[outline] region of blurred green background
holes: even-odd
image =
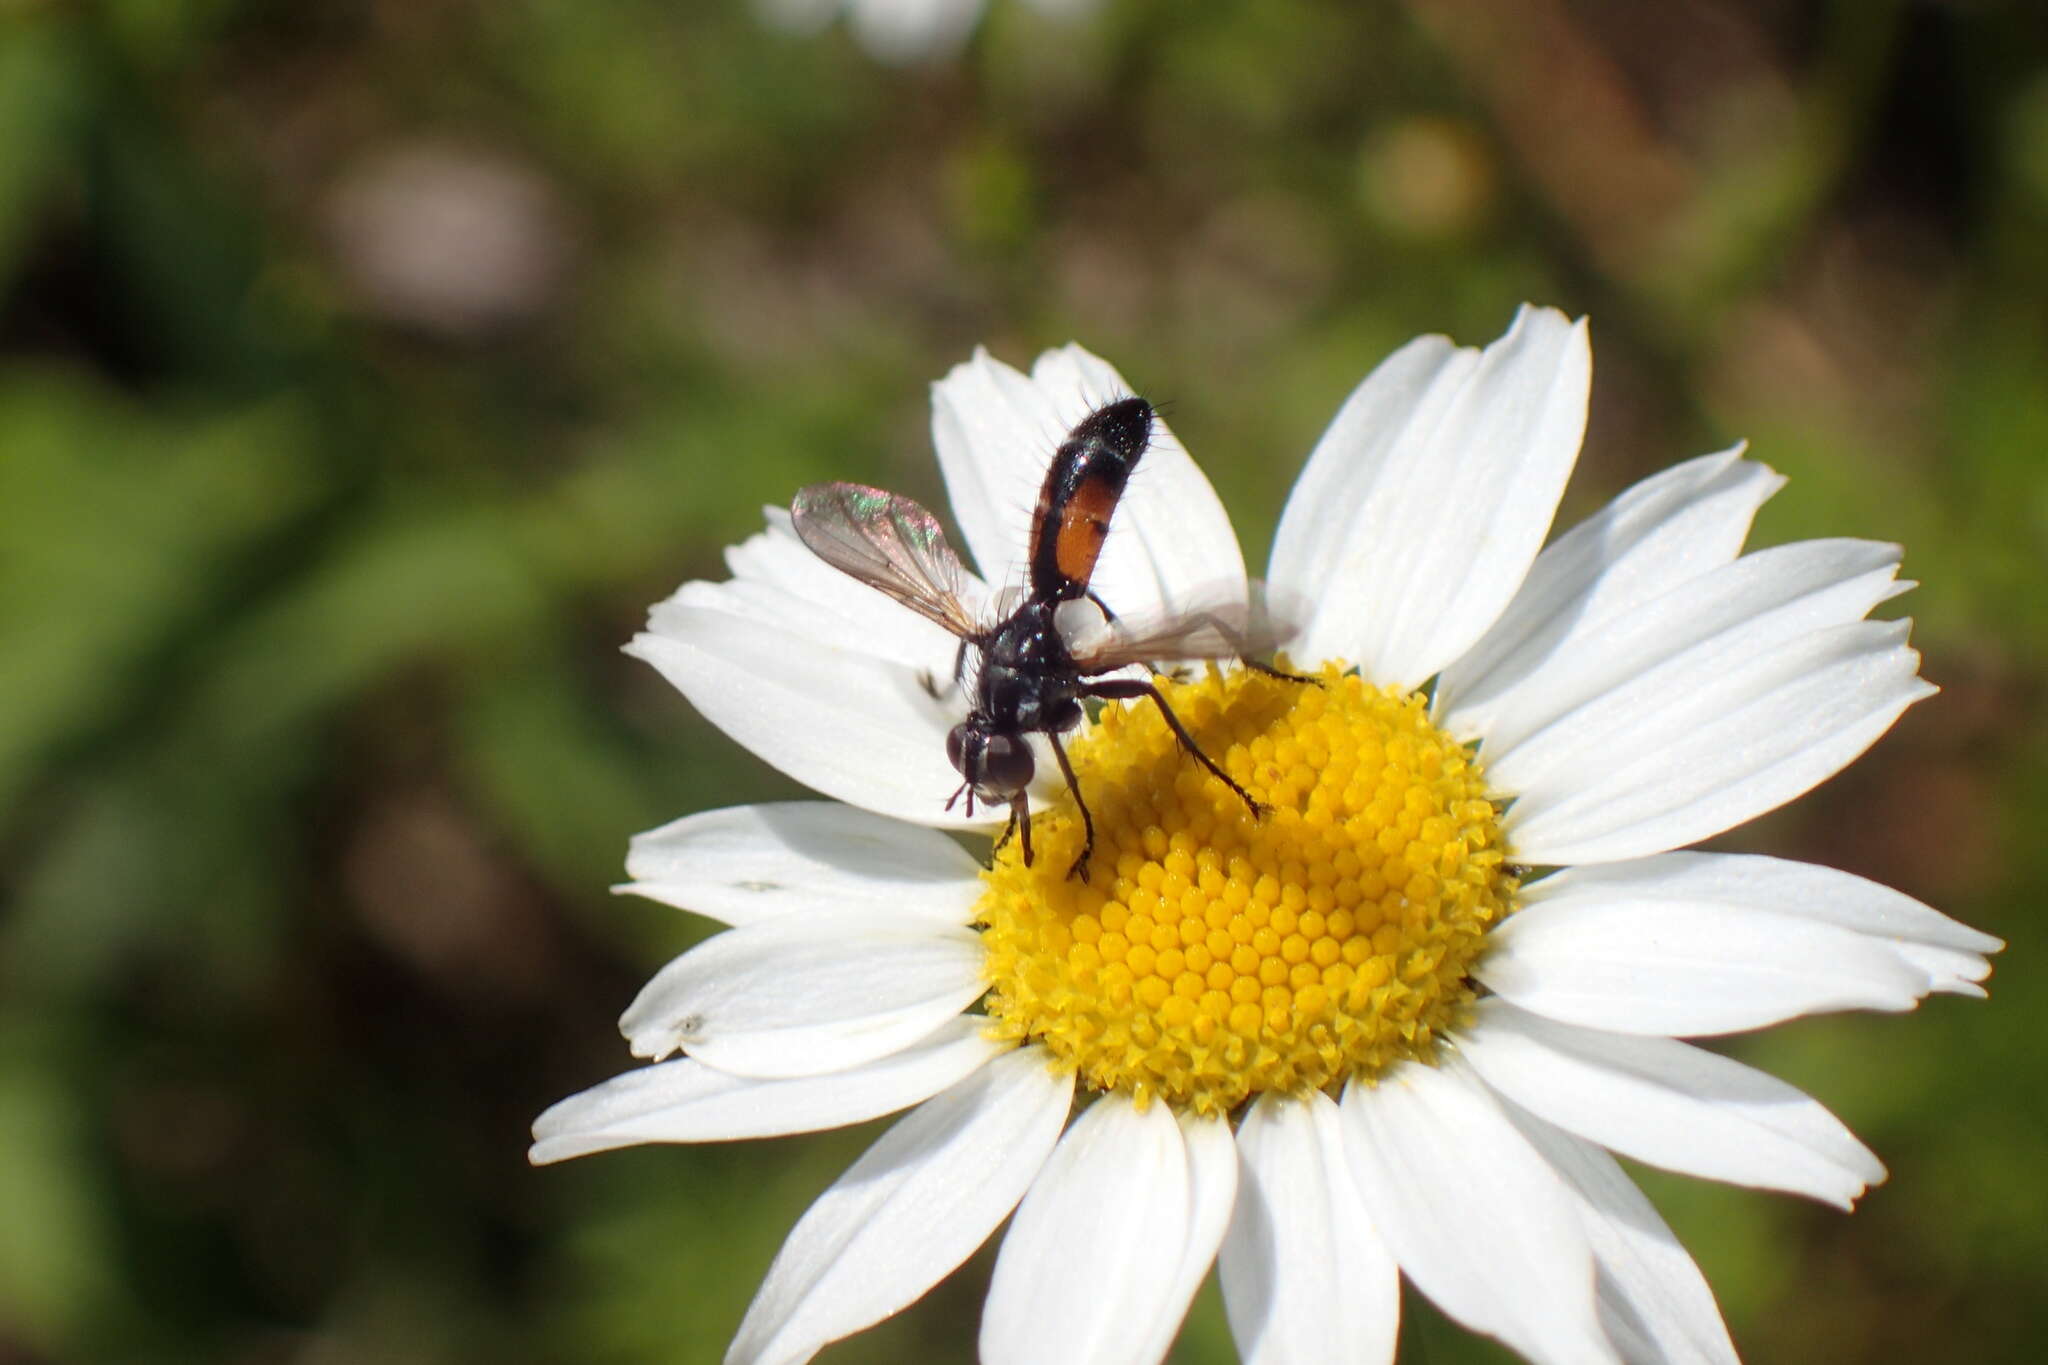
[[[1940,997],[1912,1016],[1811,1020],[1734,1046],[1834,1105],[1893,1170],[1853,1218],[1784,1198],[1645,1176],[1711,1278],[1751,1361],[2038,1361],[2048,1330],[2048,1111],[2040,904],[2048,887],[2048,589],[2048,5],[1765,0],[1334,3],[1119,0],[1065,21],[1001,0],[957,57],[893,67],[863,53],[842,24],[806,37],[765,28],[741,0],[14,1],[0,8],[0,1357],[1,1362],[714,1362],[786,1228],[871,1132],[730,1147],[637,1150],[533,1172],[522,1155],[532,1114],[629,1063],[611,1022],[650,970],[706,928],[660,906],[608,897],[628,835],[693,810],[792,792],[616,647],[680,580],[723,575],[719,552],[804,481],[855,477],[935,500],[925,386],[982,341],[1012,363],[1078,338],[1158,399],[1227,499],[1258,563],[1297,464],[1352,383],[1412,333],[1490,340],[1525,297],[1594,317],[1595,405],[1568,521],[1643,473],[1741,437],[1793,480],[1762,518],[1759,542],[1838,533],[1903,540],[1927,674],[1945,687],[1844,777],[1723,844],[1814,859],[1884,880],[2012,941],[1985,1004]],[[987,1253],[908,1315],[825,1354],[837,1362],[969,1360]],[[1410,1298],[1404,1361],[1498,1360]],[[1174,1359],[1232,1360],[1213,1285]]]

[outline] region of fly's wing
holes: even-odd
[[[790,505],[794,529],[805,546],[828,564],[882,592],[959,637],[972,639],[980,630],[960,595],[966,574],[935,516],[915,501],[875,488],[846,482],[809,485],[798,492]]]
[[[1171,660],[1248,659],[1269,656],[1294,634],[1291,613],[1283,620],[1258,591],[1252,604],[1227,598],[1162,615],[1118,619],[1071,636],[1068,642],[1075,663],[1083,674],[1099,674],[1136,664],[1156,664]]]
[[[1135,664],[1155,665],[1172,660],[1195,660],[1244,658],[1260,653],[1236,624],[1201,614],[1137,623],[1129,627],[1118,621],[1103,641],[1074,658],[1078,669],[1088,675],[1109,672]]]

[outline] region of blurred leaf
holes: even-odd
[[[598,709],[580,686],[577,675],[537,647],[494,654],[474,670],[457,727],[464,748],[463,761],[508,833],[569,896],[582,895],[619,878],[626,836],[639,828],[650,805],[633,748],[623,743],[616,729],[593,723]]]
[[[543,1170],[535,1179],[586,1191],[577,1203],[595,1213],[567,1240],[577,1293],[556,1325],[565,1353],[598,1365],[690,1365],[719,1361],[775,1251],[816,1192],[824,1188],[864,1145],[854,1134],[839,1133],[776,1143],[652,1149],[645,1152],[596,1157],[570,1171]]]
[[[214,666],[199,686],[187,725],[209,742],[245,750],[275,741],[282,732],[325,714],[405,665],[481,649],[543,621],[549,600],[531,565],[520,558],[501,509],[419,506],[367,518],[348,532],[304,579],[279,592],[222,638]]]
[[[151,704],[161,662],[237,588],[238,559],[305,509],[320,485],[308,460],[303,416],[285,404],[219,417],[144,415],[110,394],[67,377],[16,375],[0,386],[0,562],[0,732],[0,805],[10,804],[54,747],[118,721],[124,709]]]
[[[108,1308],[117,1289],[112,1277],[111,1235],[95,1192],[90,1121],[78,1088],[68,1083],[60,1036],[47,1019],[0,1017],[0,1133],[6,1133],[6,1159],[0,1162],[0,1204],[8,1213],[0,1222],[0,1320],[7,1343],[56,1358],[66,1353],[75,1334],[93,1315]]]
[[[12,281],[20,257],[63,172],[71,168],[82,120],[89,109],[88,92],[73,36],[64,22],[48,15],[0,18],[0,282]]]

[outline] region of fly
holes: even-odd
[[[970,817],[976,801],[1008,804],[1011,818],[1000,843],[1016,832],[1028,866],[1033,858],[1028,787],[1037,770],[1028,735],[1044,734],[1083,818],[1084,846],[1067,875],[1086,879],[1096,831],[1060,737],[1082,722],[1084,700],[1151,699],[1183,748],[1259,817],[1266,809],[1204,753],[1151,680],[1099,676],[1154,659],[1245,657],[1245,633],[1214,612],[1180,617],[1146,629],[1106,631],[1104,639],[1076,646],[1063,628],[1085,601],[1116,619],[1089,584],[1130,474],[1150,443],[1155,411],[1145,399],[1130,396],[1098,407],[1073,428],[1054,455],[1038,499],[1027,564],[1028,595],[992,627],[979,624],[960,596],[967,574],[934,515],[913,500],[862,484],[830,483],[807,486],[792,501],[793,526],[802,542],[823,560],[945,628],[962,642],[953,668],[956,681],[964,681],[969,646],[979,655],[969,713],[947,736],[947,754],[963,779],[945,809],[965,798]]]

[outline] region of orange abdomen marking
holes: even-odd
[[[1126,398],[1096,409],[1073,430],[1056,452],[1040,492],[1030,550],[1030,581],[1034,597],[1068,600],[1085,594],[1130,474],[1149,443],[1153,414],[1150,404],[1139,398]]]
[[[1060,509],[1054,549],[1054,560],[1059,573],[1072,583],[1085,584],[1090,578],[1109,530],[1111,518],[1121,495],[1122,480],[1117,480],[1113,487],[1109,480],[1097,478],[1087,481],[1074,491],[1064,508]]]

